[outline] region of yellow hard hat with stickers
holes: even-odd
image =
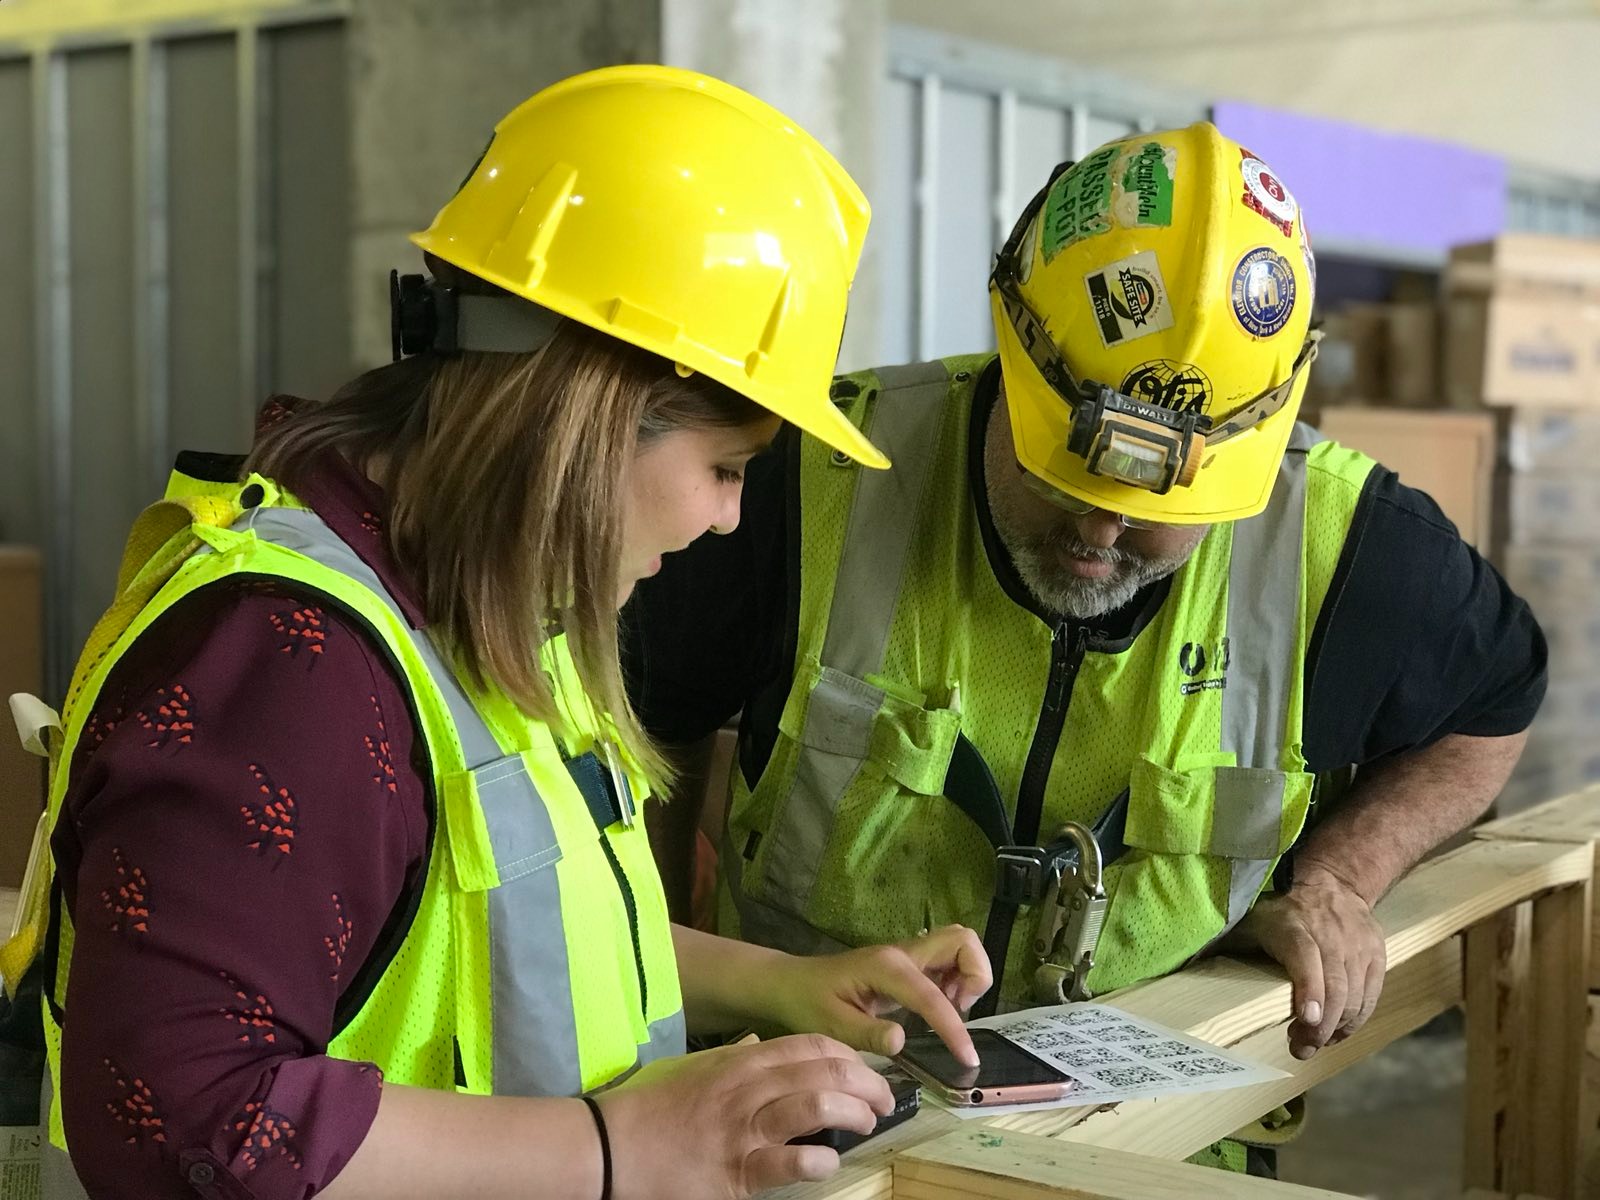
[[[1265,507],[1305,389],[1318,335],[1309,333],[1315,266],[1298,204],[1265,163],[1206,122],[1180,130],[1140,134],[1108,144],[1054,177],[1023,213],[996,263],[989,289],[1017,458],[1041,489],[1144,521],[1193,525],[1252,516]]]

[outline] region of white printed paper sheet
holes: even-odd
[[[996,1029],[1071,1077],[1077,1085],[1064,1100],[1012,1106],[951,1107],[956,1116],[971,1119],[1027,1110],[1107,1104],[1134,1098],[1181,1094],[1245,1086],[1285,1077],[1287,1073],[1105,1005],[1082,1003],[1032,1009],[973,1022],[974,1026]],[[923,1098],[938,1101],[927,1088]]]

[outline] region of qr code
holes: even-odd
[[[1171,1070],[1188,1078],[1196,1078],[1237,1072],[1244,1069],[1241,1065],[1213,1056],[1191,1059],[1177,1059],[1162,1064]]]
[[[1055,1019],[1061,1023],[1074,1027],[1079,1027],[1102,1024],[1115,1019],[1111,1014],[1101,1009],[1079,1009],[1070,1011]]]
[[[1165,1082],[1167,1077],[1151,1067],[1139,1064],[1131,1064],[1127,1066],[1111,1067],[1095,1072],[1102,1085],[1111,1088],[1125,1088]]]
[[[1138,1052],[1144,1057],[1154,1059],[1161,1059],[1188,1055],[1194,1053],[1194,1048],[1183,1042],[1175,1040],[1165,1040],[1138,1047]]]
[[[1129,1060],[1116,1050],[1108,1047],[1087,1047],[1059,1053],[1058,1057],[1061,1062],[1074,1068],[1089,1068],[1124,1063]]]
[[[1149,1036],[1147,1032],[1131,1025],[1115,1025],[1097,1031],[1096,1036],[1101,1040],[1107,1042],[1131,1042],[1140,1040]]]
[[[1063,1026],[1053,1021],[1034,1019],[1028,1019],[1004,1027],[999,1031],[1014,1040],[1030,1040],[1037,1035],[1057,1034],[1063,1032]]]
[[[1013,1038],[1031,1049],[1058,1053],[1082,1045],[1082,1039],[1068,1031],[1055,1029]]]

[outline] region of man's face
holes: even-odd
[[[1126,529],[1117,515],[1100,509],[1077,517],[1034,493],[1025,483],[1015,454],[1003,390],[989,421],[984,450],[986,488],[995,526],[1027,588],[1046,609],[1074,619],[1090,619],[1122,607],[1142,588],[1179,570],[1202,540],[1210,526],[1172,525],[1146,530]]]

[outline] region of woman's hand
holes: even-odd
[[[838,1168],[838,1153],[823,1146],[788,1146],[789,1139],[829,1127],[871,1133],[878,1118],[891,1112],[894,1102],[887,1082],[845,1045],[822,1036],[789,1036],[762,1043],[728,1046],[649,1064],[624,1083],[597,1097],[607,1126],[613,1158],[613,1200],[733,1200],[796,1181],[824,1179]]]
[[[902,1008],[921,1017],[945,1042],[960,1061],[974,1066],[979,1061],[960,1015],[992,986],[992,971],[980,937],[966,926],[950,925],[898,944],[866,947],[838,954],[806,958],[787,957],[773,964],[766,1008],[771,1017],[790,1030],[821,1032],[863,1051],[892,1056],[902,1049],[905,1036],[902,1026],[883,1015]]]

